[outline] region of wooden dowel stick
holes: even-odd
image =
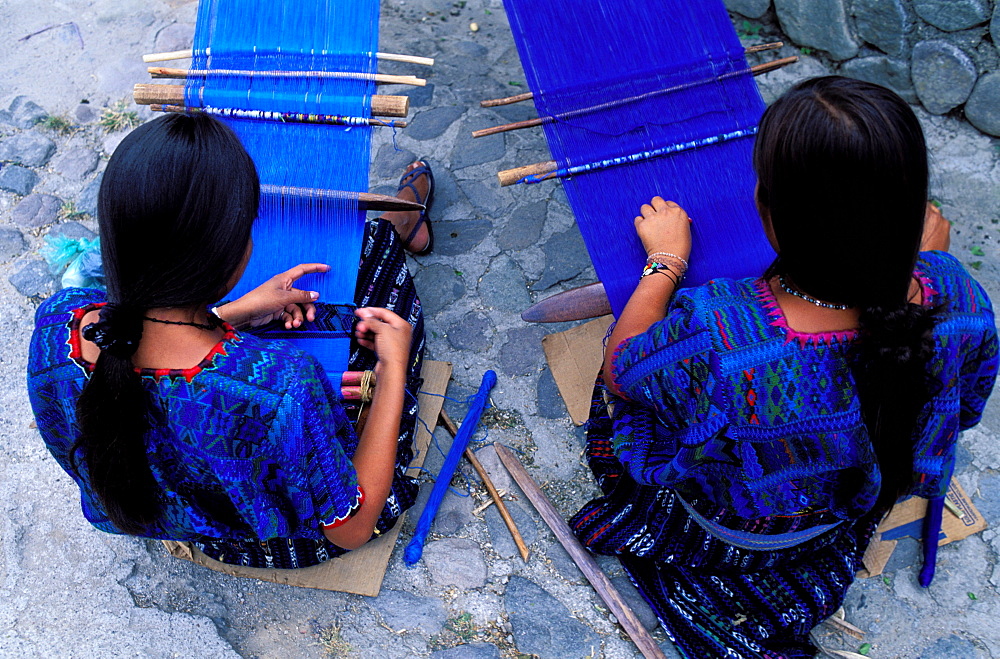
[[[511,534],[513,539],[524,562],[528,561],[530,554],[529,550],[501,496],[487,473],[471,448],[466,448],[464,454],[480,477],[498,511]],[[457,435],[458,428],[443,408],[439,414],[439,420],[453,438]]]
[[[472,132],[472,136],[476,138],[515,130],[543,125],[555,121],[554,117],[541,117],[478,130]],[[762,64],[756,65],[750,68],[751,73],[755,76],[777,69],[792,63],[798,60],[798,56],[794,56],[785,58]]]
[[[404,200],[393,196],[370,193],[362,193],[334,190],[315,189],[298,187],[268,185],[261,185],[261,194],[286,197],[297,197],[314,198],[318,200],[336,200],[357,198],[360,206],[368,210],[393,211],[412,211],[425,209],[423,205],[413,201]]]
[[[500,443],[494,443],[495,449],[506,468],[584,575],[611,610],[644,657],[662,659],[666,657],[591,555],[579,542],[568,525],[545,494],[511,451]]]
[[[159,104],[168,105],[185,105],[185,85],[168,85],[146,84],[139,83],[134,86],[133,95],[136,104],[143,105]],[[385,95],[373,95],[371,99],[371,108],[373,116],[400,117],[407,117],[409,104],[409,96]]]
[[[194,55],[191,49],[180,50],[158,53],[147,54],[142,57],[143,61],[147,63],[191,58]],[[384,61],[392,61],[419,64],[429,66],[433,66],[434,62],[433,58],[386,53],[377,52],[376,59]]]
[[[188,113],[197,113],[203,111],[203,108],[192,108],[181,105],[150,104],[150,110],[157,112]],[[408,122],[398,120],[388,121],[381,119],[372,118],[367,120],[368,125],[374,127],[382,127],[405,128],[408,126]],[[342,125],[336,121],[326,121],[322,120],[316,121],[312,119],[306,120],[300,120],[294,117],[281,116],[272,120],[284,123],[313,123],[337,125]],[[327,115],[319,115],[321,118]],[[314,115],[309,115],[309,117],[314,117]]]
[[[557,165],[555,161],[546,161],[548,162],[539,163],[498,172],[498,178],[502,187],[513,185],[526,176],[551,173],[557,169]]]
[[[221,69],[193,70],[176,68],[154,67],[148,67],[147,70],[153,79],[182,79],[204,77],[209,75],[248,76],[260,78],[270,78],[293,79],[299,78],[316,79],[346,79],[371,80],[379,84],[399,84],[417,86],[426,86],[426,80],[412,76],[406,76],[349,72],[303,71],[258,71]]]
[[[548,323],[573,321],[594,318],[613,313],[603,282],[597,282],[591,284],[563,291],[538,302],[521,313],[522,320],[529,322]]]
[[[507,105],[533,99],[533,92],[525,93],[503,98],[486,100],[480,102],[481,107],[494,107]],[[784,46],[784,42],[779,41],[745,48],[745,54],[753,53],[771,50],[778,49]]]

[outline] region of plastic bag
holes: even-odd
[[[72,287],[79,287],[104,289],[104,280],[99,238],[70,238],[66,236],[49,234],[43,238],[43,244],[39,251],[54,275],[61,276],[61,284],[63,288]]]

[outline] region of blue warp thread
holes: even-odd
[[[353,301],[366,212],[359,207],[356,193],[368,190],[371,127],[366,124],[375,87],[374,81],[325,77],[289,78],[252,74],[256,71],[314,71],[376,73],[379,7],[377,0],[329,0],[321,3],[250,0],[200,0],[191,70],[207,70],[206,74],[185,81],[185,105],[205,108],[233,128],[254,160],[263,186],[348,191],[351,195],[262,195],[259,214],[253,230],[254,250],[246,272],[232,295],[242,295],[272,276],[300,263],[321,262],[331,265],[330,273],[303,277],[296,287],[320,292],[320,302],[347,305]],[[329,375],[336,378],[348,363],[350,332],[315,330],[286,337],[317,357]],[[292,114],[327,117],[322,122],[280,121],[280,115]]]
[[[760,275],[774,255],[762,231],[753,198],[755,179],[751,166],[752,134],[765,108],[722,0],[550,0],[542,4],[528,0],[503,0],[547,141],[565,190],[600,280],[604,283],[615,314],[619,314],[634,289],[646,257],[632,225],[641,205],[657,195],[680,203],[693,219],[693,247],[686,285],[696,285],[715,277],[740,277]],[[638,159],[635,154],[657,154]],[[693,148],[671,149],[678,144]]]
[[[488,402],[490,391],[496,383],[496,373],[489,369],[484,375],[478,392],[472,399],[467,413],[454,439],[436,480],[434,486],[415,529],[413,537],[404,550],[404,561],[407,566],[411,566],[421,559],[424,544],[444,495],[449,488],[451,479],[478,424],[481,416]]]

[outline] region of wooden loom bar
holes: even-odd
[[[204,70],[157,67],[148,67],[147,70],[153,79],[172,79],[203,78],[213,74],[220,75],[292,79],[298,78],[319,79],[329,78],[334,79],[372,80],[378,84],[397,84],[417,86],[426,86],[426,80],[412,76],[405,76],[381,74],[369,74],[356,72],[296,71],[263,71],[215,69]]]
[[[179,105],[150,104],[150,110],[158,112],[187,113],[196,113],[204,111],[204,108],[190,107]],[[314,123],[336,125],[356,125],[351,123],[322,119],[330,115],[317,115],[320,120],[301,120],[293,116],[291,117],[283,116],[276,120],[285,123]],[[381,119],[371,118],[366,120],[367,125],[374,127],[383,127],[406,128],[409,122],[396,120],[388,121]],[[277,114],[289,114],[287,113],[274,113]],[[307,115],[311,117],[314,115]]]
[[[545,494],[511,451],[500,443],[494,443],[495,449],[506,468],[584,575],[616,617],[620,624],[643,655],[648,658],[667,659],[659,647],[643,626],[634,613],[588,551],[579,542],[568,525]]]
[[[539,126],[556,121],[551,117],[539,117],[533,119],[477,130],[472,132],[472,136],[476,138],[526,128]],[[755,76],[769,72],[795,62],[799,59],[796,55],[791,57],[785,58],[762,64],[756,65],[750,68],[751,73]]]
[[[136,104],[143,105],[159,104],[168,105],[185,105],[185,85],[168,85],[146,84],[139,83],[134,86],[133,97]],[[372,95],[371,100],[371,110],[373,116],[397,117],[407,117],[409,104],[409,96],[385,95]]]
[[[555,294],[536,303],[521,313],[521,318],[526,322],[548,323],[573,321],[594,318],[613,313],[603,282],[597,282],[592,284],[574,288]]]
[[[480,107],[495,107],[507,105],[533,99],[534,95],[532,92],[525,93],[503,98],[486,100],[480,102]],[[744,50],[746,54],[761,52],[771,50],[778,49],[784,46],[784,42],[780,41],[749,47]]]
[[[530,553],[523,538],[520,533],[501,496],[495,487],[489,475],[485,470],[473,451],[467,447],[464,454],[480,477],[499,513],[510,533],[524,562],[528,561]],[[458,428],[443,408],[439,414],[439,420],[453,438],[457,435]]]
[[[260,186],[262,195],[274,196],[311,198],[319,200],[348,200],[356,198],[360,206],[368,210],[393,211],[416,211],[425,209],[423,205],[413,201],[404,200],[397,197],[379,194],[307,188],[290,186],[265,185]]]
[[[148,54],[142,56],[143,62],[148,63],[190,58],[194,55],[192,49],[181,50]],[[433,58],[378,52],[376,58],[383,61],[392,61],[417,64],[429,66],[433,66],[434,62]]]
[[[498,178],[502,187],[506,187],[514,184],[526,176],[551,173],[557,169],[557,165],[555,161],[546,161],[548,162],[538,163],[498,172]]]

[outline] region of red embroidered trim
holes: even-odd
[[[163,369],[135,368],[136,373],[144,377],[151,377],[158,382],[162,377],[168,377],[173,380],[183,377],[189,384],[196,375],[204,370],[214,368],[214,360],[217,355],[227,356],[226,343],[242,340],[240,336],[234,328],[226,321],[222,321],[223,337],[196,366],[184,369]],[[67,343],[70,347],[69,357],[88,373],[92,373],[96,365],[84,359],[82,353],[82,319],[87,314],[106,305],[108,303],[94,303],[82,308],[74,309],[71,313],[71,319],[68,324],[69,334]]]
[[[336,528],[344,524],[355,516],[359,511],[365,499],[365,493],[360,485],[357,487],[358,495],[355,503],[352,507],[343,517],[336,518],[332,523],[323,523],[321,527],[325,530]]]

